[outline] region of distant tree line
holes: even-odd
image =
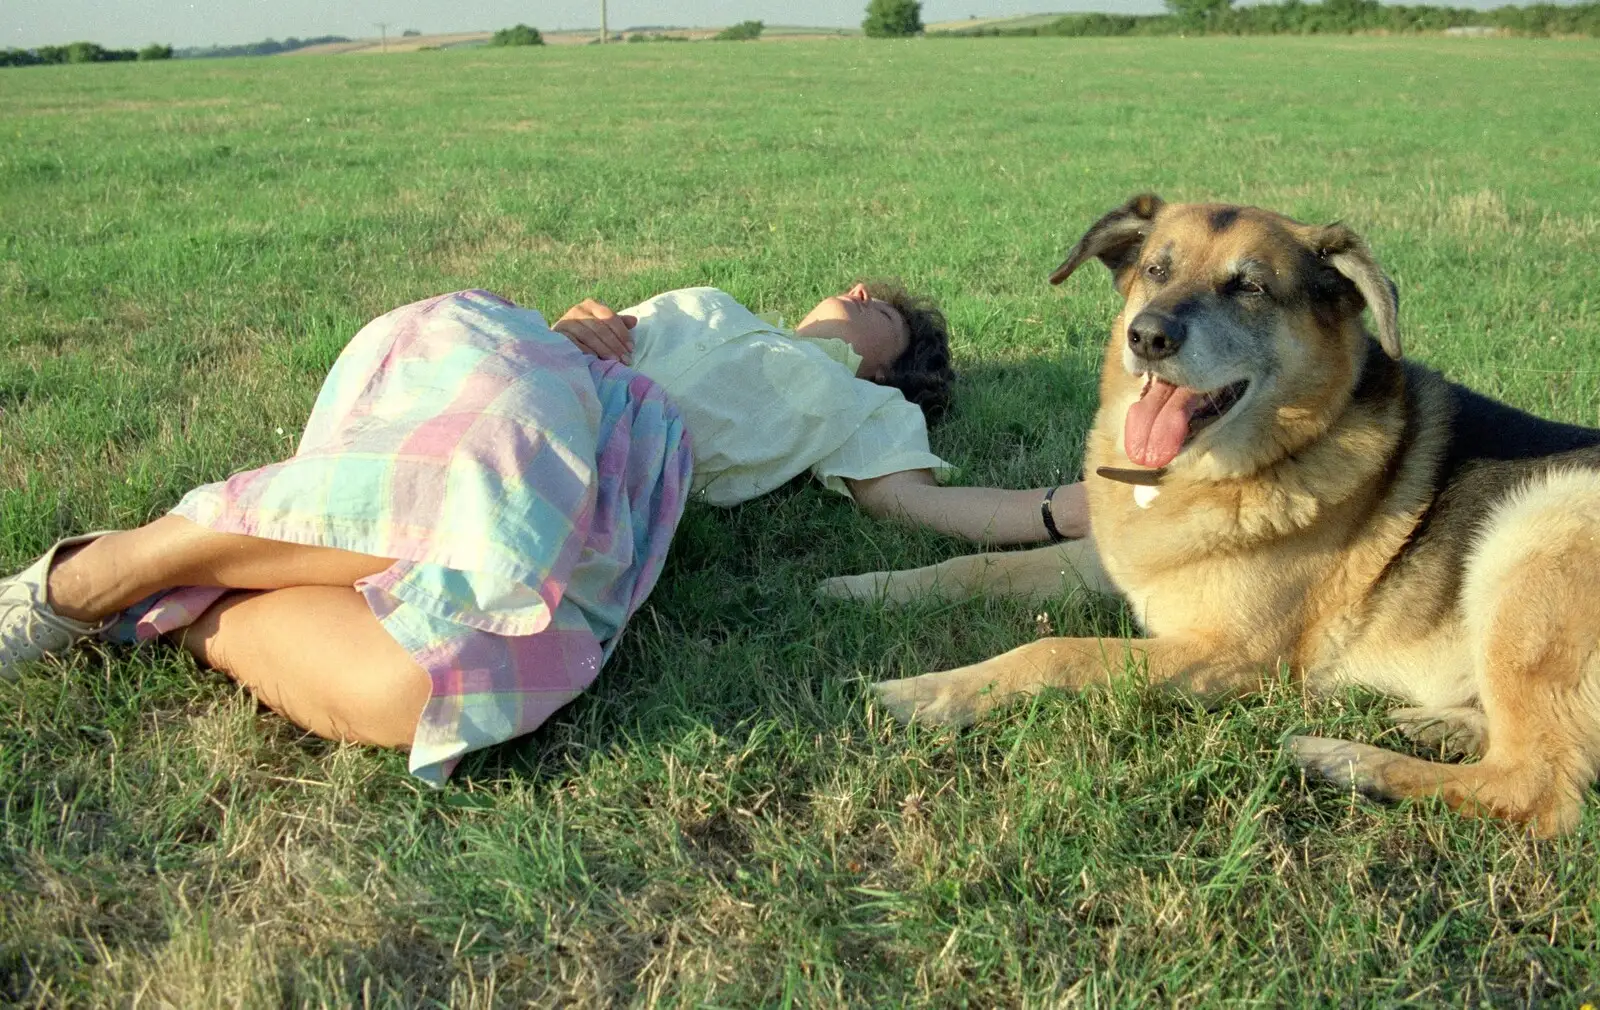
[[[1025,26],[983,25],[937,33],[948,36],[1106,36],[1205,34],[1323,34],[1436,32],[1451,28],[1480,28],[1530,36],[1600,36],[1600,1],[1573,5],[1536,4],[1524,7],[1508,6],[1487,10],[1419,5],[1388,5],[1372,0],[1326,0],[1311,5],[1298,0],[1233,7],[1230,0],[1164,0],[1172,13],[1159,15],[1069,14],[1050,22]]]
[[[259,42],[228,46],[189,47],[176,50],[174,54],[178,59],[215,58],[273,55],[322,44],[351,42],[350,38],[336,34],[302,39],[290,37],[280,41],[270,38]]]
[[[175,50],[170,46],[153,43],[140,50],[127,49],[123,50],[107,49],[95,43],[80,41],[62,45],[41,46],[35,49],[0,49],[0,66],[23,66],[57,64],[163,60],[172,58]]]
[[[350,42],[348,37],[332,35],[303,39],[290,37],[280,42],[270,38],[256,43],[228,46],[190,47],[175,49],[171,46],[153,43],[139,50],[107,49],[92,42],[77,42],[56,46],[43,46],[32,49],[0,49],[0,66],[24,66],[46,64],[139,61],[269,55],[327,43]]]

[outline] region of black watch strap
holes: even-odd
[[[1052,499],[1059,487],[1058,485],[1047,492],[1040,504],[1040,512],[1043,523],[1053,542],[1059,542],[1068,539],[1060,533],[1053,518]]]

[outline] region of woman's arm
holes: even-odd
[[[1041,513],[1041,504],[1049,488],[1014,490],[977,487],[948,487],[939,485],[930,470],[900,471],[869,480],[846,480],[860,508],[875,517],[899,518],[980,543],[1011,544],[1040,542],[1051,539]],[[1087,503],[1082,482],[1059,487],[1051,500],[1051,512],[1058,531],[1065,537],[1081,537],[1088,533]]]

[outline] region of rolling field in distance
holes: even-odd
[[[825,575],[933,562],[966,550],[961,543],[867,519],[820,488],[799,483],[731,512],[691,504],[661,584],[592,691],[528,739],[466,760],[451,788],[434,792],[407,777],[404,756],[308,740],[227,681],[167,649],[86,649],[0,686],[0,1003],[21,1005],[1268,1006],[1302,1004],[1576,1005],[1600,995],[1600,797],[1573,838],[1540,843],[1429,804],[1383,807],[1303,780],[1278,748],[1290,731],[1395,744],[1381,698],[1361,693],[1309,702],[1285,679],[1261,697],[1210,712],[1129,686],[1090,698],[1051,694],[956,733],[897,726],[866,701],[864,683],[973,662],[1042,632],[1119,634],[1132,622],[1115,604],[1069,592],[1042,609],[982,600],[889,610],[814,602],[811,587]],[[1343,220],[1363,234],[1399,285],[1407,352],[1480,389],[1551,417],[1600,425],[1599,45],[1585,41],[1326,38],[851,40],[764,46],[666,45],[418,52],[363,59],[244,59],[0,71],[0,568],[15,571],[62,534],[147,522],[192,486],[290,453],[326,368],[366,319],[452,288],[485,287],[554,315],[587,295],[621,306],[673,287],[710,283],[791,320],[859,275],[894,274],[941,299],[952,321],[961,380],[954,417],[932,437],[963,483],[1031,486],[1075,478],[1115,292],[1097,265],[1055,290],[1044,279],[1087,225],[1134,192],[1260,204],[1311,221]]]

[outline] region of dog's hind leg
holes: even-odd
[[[1479,763],[1463,765],[1433,762],[1360,743],[1303,736],[1291,741],[1293,757],[1308,771],[1336,784],[1352,788],[1381,799],[1421,799],[1436,795],[1460,813],[1470,816],[1487,816],[1528,824],[1535,834],[1551,837],[1575,828],[1581,813],[1583,791],[1579,775],[1559,762],[1527,758],[1522,755],[1498,759],[1492,753]]]
[[[1489,740],[1480,763],[1459,765],[1430,762],[1363,745],[1312,738],[1298,738],[1292,747],[1304,767],[1347,785],[1387,798],[1418,798],[1437,795],[1461,813],[1498,817],[1529,824],[1538,835],[1560,834],[1577,825],[1586,791],[1600,766],[1600,473],[1560,474],[1541,481],[1511,499],[1498,513],[1469,561],[1462,593],[1463,629],[1472,642]]]
[[[1418,742],[1436,747],[1448,755],[1482,757],[1488,747],[1488,730],[1487,717],[1480,708],[1466,706],[1445,707],[1410,707],[1393,709],[1388,714],[1389,721],[1406,736]]]

